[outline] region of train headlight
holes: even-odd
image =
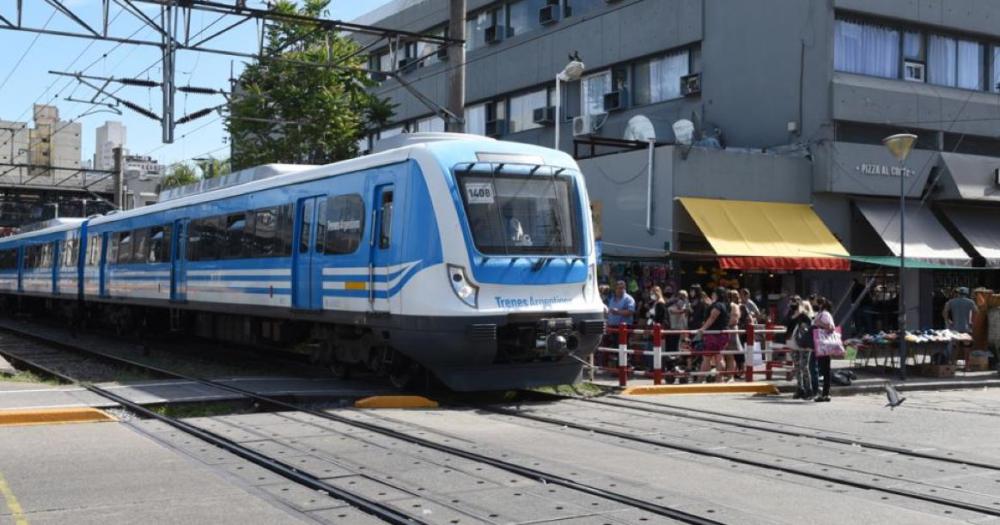
[[[472,308],[478,308],[478,297],[479,287],[471,283],[466,274],[464,267],[449,264],[447,265],[449,281],[454,292],[459,299]]]

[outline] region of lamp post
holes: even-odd
[[[905,298],[904,272],[905,268],[905,200],[906,196],[905,183],[905,161],[918,137],[913,134],[904,133],[889,136],[883,139],[883,144],[896,159],[898,163],[900,184],[900,254],[898,282],[897,287],[898,311],[898,320],[899,328],[898,333],[900,368],[900,379],[905,380],[906,376],[906,370],[907,342],[905,338],[907,320]]]
[[[584,63],[580,60],[578,56],[571,55],[571,60],[560,73],[555,76],[555,99],[554,103],[555,111],[555,143],[554,148],[558,150],[560,146],[561,108],[561,82],[570,82],[579,80],[585,68]]]

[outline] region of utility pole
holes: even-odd
[[[114,162],[112,178],[113,182],[113,204],[118,209],[124,209],[124,155],[122,147],[115,147],[113,150],[113,156]]]
[[[450,132],[465,132],[464,110],[466,85],[465,78],[466,67],[465,62],[465,45],[462,43],[449,46],[448,57],[450,63],[449,76],[449,85],[447,109],[458,118],[446,120],[446,130]],[[453,40],[464,41],[466,37],[465,33],[466,21],[466,0],[450,0],[450,16],[448,29],[449,33],[448,37]]]

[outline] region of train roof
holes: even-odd
[[[575,163],[570,155],[559,151],[527,144],[500,141],[479,135],[448,133],[411,133],[383,141],[397,147],[365,156],[283,174],[238,185],[221,188],[193,195],[189,195],[120,213],[114,213],[92,219],[90,224],[95,226],[141,216],[180,207],[189,206],[258,191],[366,169],[409,160],[415,150],[426,150],[446,164],[453,164],[469,158],[471,153],[530,154],[548,164],[562,167],[575,168]]]
[[[0,245],[13,241],[41,237],[50,234],[63,232],[77,229],[87,219],[79,218],[61,218],[52,220],[49,225],[31,231],[19,233],[8,237],[0,238]]]

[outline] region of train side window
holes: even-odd
[[[117,255],[115,261],[118,264],[126,264],[131,261],[132,253],[132,231],[127,231],[125,232],[119,232],[117,235],[118,240],[117,245]]]
[[[322,199],[318,201],[317,205],[316,222],[317,220],[315,239],[315,253],[323,253],[326,236],[327,222],[325,218],[327,215],[328,199]]]
[[[109,244],[107,248],[105,263],[114,263],[117,261],[118,245],[119,243],[118,234],[111,233],[113,234],[109,234],[108,239]]]
[[[245,231],[247,226],[246,213],[226,215],[226,226],[222,258],[227,259],[232,259],[245,257],[248,255],[244,249],[245,241]]]
[[[17,265],[17,254],[16,250],[12,250],[8,249],[0,252],[0,269],[9,270],[16,269]]]
[[[263,258],[277,256],[280,252],[279,240],[277,234],[279,218],[278,213],[278,208],[261,208],[248,213],[246,248],[250,257],[255,258]]]
[[[101,235],[95,235],[90,237],[88,246],[90,253],[90,257],[88,261],[88,265],[94,266],[98,265],[100,260],[101,244]]]
[[[133,231],[132,243],[133,245],[133,253],[131,261],[133,263],[146,263],[148,259],[149,228],[144,228]]]
[[[393,191],[383,191],[380,211],[381,217],[380,221],[379,248],[384,249],[390,247],[391,239],[392,222],[393,200]]]
[[[155,262],[171,262],[172,225],[164,225],[161,230],[161,239],[156,251],[155,254]],[[154,257],[154,252],[151,251],[151,257]]]
[[[360,195],[356,194],[338,196],[327,199],[325,219],[325,240],[324,253],[329,254],[347,254],[354,253],[360,245],[364,229],[364,222],[365,216],[364,203]]]
[[[55,243],[47,243],[42,246],[42,257],[41,268],[51,268],[53,265],[53,250]]]

